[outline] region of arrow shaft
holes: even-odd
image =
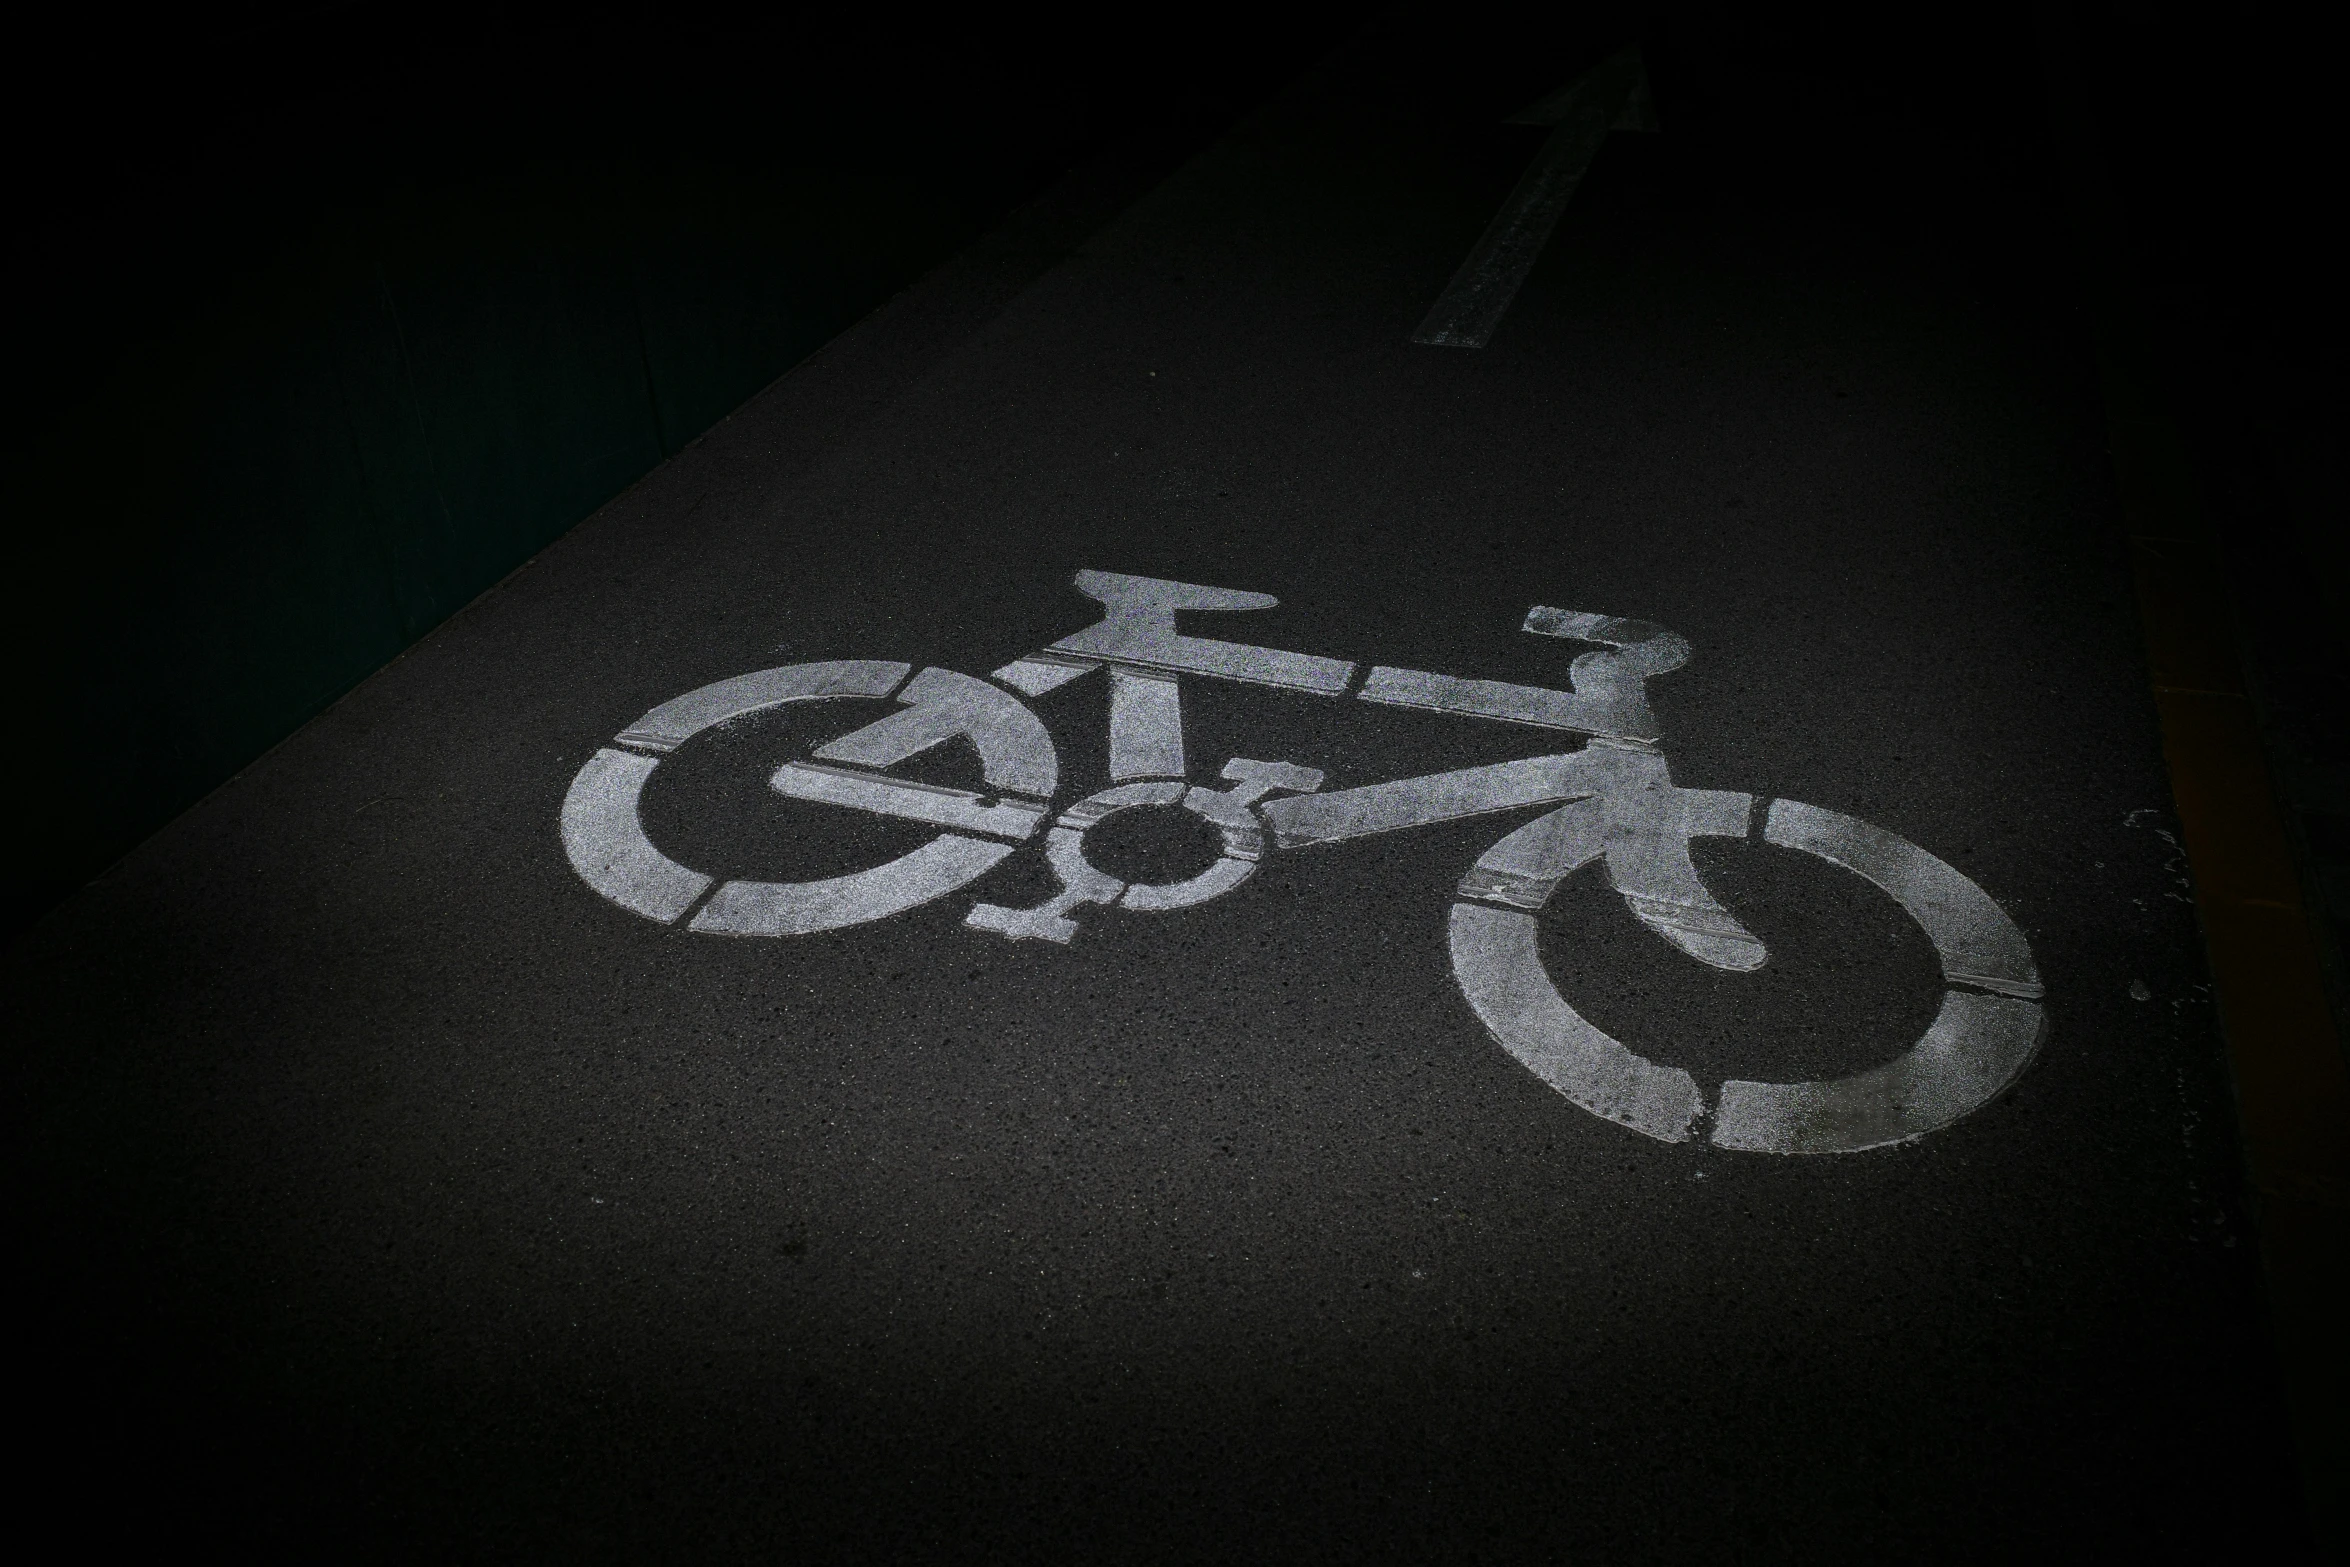
[[[1483,347],[1510,306],[1604,140],[1626,110],[1641,76],[1637,56],[1628,52],[1578,82],[1561,108],[1555,128],[1414,335],[1413,341],[1442,346]]]

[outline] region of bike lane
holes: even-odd
[[[1612,136],[1484,347],[1411,341],[1527,156],[1495,123],[1599,56],[1585,39],[1472,84],[1430,80],[1409,16],[1373,30],[951,343],[911,351],[877,322],[795,374],[147,846],[9,955],[11,1009],[41,1058],[24,1069],[34,1236],[78,1452],[176,1466],[149,1506],[236,1533],[371,1541],[389,1554],[1331,1559],[1979,1556],[2037,1546],[2294,1548],[2292,1492],[2201,966],[2085,366],[2059,301],[2011,264],[2045,215],[2003,185],[1894,201],[1872,184],[1870,134],[1913,156],[1933,140],[1883,105],[1828,133],[1798,95],[1718,82],[1659,137]],[[1652,621],[1693,650],[1644,686],[1674,785],[1762,802],[1691,850],[1707,893],[1771,954],[1760,967],[1700,963],[1587,864],[1522,920],[1540,970],[1589,1025],[1696,1084],[1830,1080],[1886,1067],[1936,1025],[1949,958],[1883,889],[1759,825],[1795,801],[1904,838],[1979,887],[2028,944],[2047,1032],[2006,1093],[1911,1142],[1802,1157],[1652,1136],[1592,1113],[1514,1055],[1456,972],[1459,885],[1538,805],[1287,848],[1197,904],[1066,906],[1067,942],[1013,929],[1068,880],[1042,851],[1076,802],[1177,775],[1199,790],[1278,779],[1292,799],[1569,752],[1580,735],[1360,696],[1373,667],[1580,695],[1575,643],[1522,630],[1531,607]],[[1151,678],[1144,663],[1016,687],[1049,735],[1050,778],[970,744],[818,754],[953,689],[1094,626],[1087,569],[1277,599],[1181,614],[1177,632],[1353,666],[1343,682]],[[892,863],[953,824],[849,809],[874,764],[967,821],[1028,812],[969,885],[870,923],[774,935],[711,888],[809,883]],[[645,840],[701,881],[651,919],[587,885],[560,824],[595,756],[629,757]],[[1086,834],[1090,864],[1137,885],[1204,875],[1233,842],[1175,790]],[[765,669],[865,670],[687,731],[648,725],[673,698]]]

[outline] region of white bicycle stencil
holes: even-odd
[[[1060,890],[1033,908],[976,903],[964,924],[1009,939],[1071,943],[1097,910],[1166,911],[1201,905],[1247,882],[1266,854],[1531,806],[1554,807],[1499,839],[1461,879],[1449,919],[1454,976],[1471,1007],[1504,1050],[1583,1109],[1658,1139],[1772,1153],[1849,1152],[1913,1140],[1977,1110],[2021,1075],[2046,1033],[2039,976],[2023,933],[1973,880],[1896,835],[1817,806],[1673,784],[1644,683],[1688,662],[1689,643],[1652,623],[1535,607],[1524,630],[1595,645],[1571,663],[1569,691],[1378,666],[1359,683],[1354,663],[1185,635],[1177,613],[1272,608],[1267,595],[1085,570],[1074,583],[1107,611],[1095,625],[995,670],[990,679],[884,660],[784,665],[708,685],[652,709],[594,755],[574,778],[560,814],[564,846],[576,871],[606,899],[649,919],[725,936],[789,937],[881,920],[956,892],[1038,837]],[[1933,942],[1947,986],[1937,1018],[1907,1051],[1881,1067],[1834,1079],[1787,1083],[1725,1080],[1711,1098],[1687,1071],[1646,1059],[1584,1019],[1555,986],[1538,953],[1536,916],[1565,878],[1596,861],[1636,918],[1682,953],[1721,970],[1752,971],[1768,960],[1764,946],[1706,890],[1689,852],[1695,837],[1748,838],[1758,829],[1763,842],[1807,852],[1864,878],[1895,899]],[[662,758],[705,729],[789,703],[895,696],[901,709],[774,771],[776,793],[941,828],[923,846],[860,873],[804,882],[721,881],[669,859],[644,832],[639,799]],[[1220,769],[1226,788],[1187,784],[1180,682],[1190,675],[1516,724],[1586,737],[1582,748],[1323,793],[1321,771],[1288,762],[1232,758]],[[1087,832],[1114,814],[1145,806],[1179,806],[1214,826],[1222,851],[1206,870],[1181,882],[1131,884],[1098,868],[1085,854]],[[1050,734],[1026,702],[1098,670],[1110,681],[1110,787],[1053,814],[1060,763]],[[885,770],[958,737],[976,748],[988,795],[890,776]]]

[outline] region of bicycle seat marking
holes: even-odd
[[[1086,570],[1074,585],[1105,610],[1097,623],[980,677],[898,662],[851,660],[788,665],[712,683],[650,710],[595,753],[574,778],[560,813],[564,850],[583,880],[612,903],[653,921],[726,937],[791,937],[878,921],[951,895],[1038,838],[1059,890],[1032,908],[975,903],[964,926],[1000,938],[1069,944],[1106,911],[1161,913],[1200,907],[1246,883],[1267,854],[1533,807],[1543,811],[1488,848],[1460,880],[1449,919],[1454,979],[1493,1039],[1536,1077],[1585,1110],[1656,1139],[1778,1154],[1850,1152],[1915,1140],[1978,1110],[2021,1076],[2047,1034],[2041,982],[2023,932],[1973,880],[1898,835],[1817,806],[1674,784],[1644,687],[1692,656],[1685,639],[1647,622],[1535,607],[1525,631],[1595,645],[1570,664],[1568,690],[1460,678],[1200,638],[1177,631],[1176,614],[1272,608],[1271,596]],[[1877,885],[1917,922],[1937,950],[1947,991],[1924,1036],[1888,1064],[1840,1078],[1784,1083],[1725,1080],[1710,1094],[1685,1070],[1650,1061],[1585,1020],[1559,991],[1539,956],[1536,917],[1566,878],[1596,862],[1637,919],[1683,955],[1724,971],[1753,971],[1768,951],[1703,885],[1689,850],[1696,837],[1753,838],[1813,855]],[[723,881],[668,858],[643,829],[640,797],[663,758],[709,728],[793,703],[894,697],[901,709],[775,769],[774,793],[939,828],[924,845],[862,872],[806,882]],[[1180,680],[1217,679],[1500,722],[1581,737],[1580,748],[1326,792],[1322,771],[1292,762],[1231,758],[1219,768],[1224,788],[1188,783]],[[1214,829],[1220,850],[1208,868],[1177,882],[1131,883],[1099,868],[1084,849],[1090,831],[1120,812],[1179,806]],[[1110,787],[1054,812],[1060,765],[1051,735],[1027,702],[1097,672],[1110,683]],[[958,737],[977,750],[987,795],[893,776],[886,770]]]

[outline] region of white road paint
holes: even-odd
[[[1666,1142],[1686,1141],[1706,1110],[1704,1095],[1688,1072],[1648,1061],[1586,1021],[1565,1002],[1543,966],[1536,946],[1537,924],[1531,914],[1461,902],[1452,906],[1451,939],[1455,974],[1470,1005],[1503,1048],[1549,1086],[1590,1112]]]
[[[1529,610],[1520,628],[1529,634],[1599,644],[1604,650],[1580,654],[1569,667],[1570,684],[1578,698],[1594,704],[1621,730],[1643,740],[1655,738],[1659,728],[1646,700],[1646,681],[1688,665],[1694,653],[1687,639],[1649,622],[1537,606]]]
[[[1273,802],[1262,811],[1278,846],[1286,848],[1345,840],[1577,797],[1589,791],[1576,781],[1573,753],[1506,762]]]
[[[1092,795],[1065,812],[1047,837],[1047,860],[1061,883],[1060,890],[1043,903],[1024,910],[984,902],[974,906],[964,922],[971,928],[992,931],[1011,939],[1040,939],[1068,945],[1079,931],[1070,913],[1082,905],[1114,903],[1127,889],[1127,883],[1094,867],[1082,854],[1083,834],[1117,812],[1142,807],[1180,804],[1186,787],[1175,781],[1127,783]]]
[[[620,906],[664,924],[678,920],[715,880],[670,860],[649,841],[642,828],[638,801],[658,759],[607,748],[596,753],[575,778],[563,806],[561,828],[567,856],[589,885]],[[886,697],[907,678],[908,664],[882,661],[839,661],[768,669],[710,684],[652,709],[620,733],[617,745],[666,754],[706,728],[790,702],[838,697]]]
[[[1110,717],[1110,776],[1117,780],[1163,777],[1182,778],[1186,772],[1179,689],[1173,676],[1121,667],[1111,670],[1112,690]]]
[[[1899,902],[1934,942],[1950,990],[1927,1033],[1888,1065],[1840,1079],[1788,1083],[1725,1081],[1714,1100],[1686,1071],[1647,1060],[1579,1015],[1542,962],[1535,918],[1567,877],[1597,863],[1632,914],[1680,953],[1732,973],[1761,968],[1767,950],[1704,886],[1689,849],[1697,837],[1748,838],[1756,823],[1753,795],[1675,785],[1646,696],[1646,681],[1689,662],[1690,644],[1656,624],[1537,606],[1524,630],[1596,645],[1572,661],[1569,691],[1377,666],[1359,693],[1363,700],[1593,736],[1582,749],[1320,793],[1323,772],[1293,763],[1232,758],[1221,770],[1229,789],[1187,785],[1179,674],[1343,696],[1356,668],[1346,661],[1191,637],[1176,630],[1176,614],[1271,608],[1271,596],[1087,570],[1075,584],[1106,608],[1097,625],[994,670],[993,684],[948,670],[872,660],[795,665],[717,682],[652,710],[589,760],[573,781],[560,817],[566,851],[583,880],[609,900],[646,918],[722,935],[785,936],[848,927],[910,910],[969,884],[1040,833],[1060,774],[1051,735],[1015,692],[1041,697],[1098,668],[1110,679],[1109,787],[1063,810],[1042,837],[1059,890],[1031,909],[976,903],[964,924],[1009,938],[1070,944],[1086,907],[1163,913],[1202,905],[1247,883],[1265,854],[1513,810],[1549,807],[1494,842],[1461,879],[1450,919],[1454,975],[1472,1009],[1506,1052],[1553,1089],[1594,1114],[1670,1143],[1707,1135],[1721,1148],[1788,1154],[1856,1151],[1923,1137],[1986,1104],[2026,1069],[2046,1032],[2039,975],[2022,932],[1974,881],[1902,838],[1854,818],[1781,799],[1763,815],[1763,841],[1813,854],[1866,879]],[[704,729],[786,702],[896,694],[902,709],[776,768],[770,782],[784,797],[950,829],[886,865],[817,882],[725,882],[668,859],[643,833],[639,801],[659,759]],[[1180,805],[1218,828],[1221,852],[1204,872],[1174,883],[1129,885],[1086,858],[1085,835],[1122,810]],[[959,737],[973,743],[992,796],[887,776],[883,770]]]
[[[2041,1007],[2015,998],[1954,989],[1947,992],[1938,1017],[1915,1047],[1881,1068],[1835,1080],[1778,1084],[1733,1080],[1723,1083],[1713,1134],[1716,1146],[1785,1154],[1850,1152],[1911,1141],[1953,1123],[1989,1101],[2020,1076],[2045,1036],[2046,1026]]]
[[[1077,589],[1105,605],[1106,617],[1091,628],[1053,643],[1050,651],[1148,668],[1210,676],[1334,696],[1343,694],[1356,668],[1351,662],[1191,637],[1176,631],[1177,611],[1241,611],[1276,607],[1273,596],[1094,571],[1082,571],[1075,578]]]
[[[1012,662],[992,672],[990,677],[1031,696],[1044,695],[1101,666],[1098,662],[1066,658],[1046,653],[1039,653]]]
[[[712,884],[713,879],[669,860],[645,837],[639,817],[639,797],[656,764],[655,759],[604,747],[575,776],[561,810],[562,839],[570,862],[588,885],[619,906],[658,922],[671,923],[683,915]]]
[[[1014,799],[989,802],[970,792],[913,781],[886,778],[816,763],[792,762],[778,768],[770,786],[785,797],[852,808],[933,825],[965,829],[1016,840],[1028,838],[1041,826],[1047,810],[1043,805]]]
[[[779,667],[713,683],[657,707],[620,732],[619,743],[656,756],[605,748],[574,779],[560,819],[566,853],[587,884],[622,908],[666,924],[682,918],[716,879],[670,860],[648,838],[641,823],[641,794],[660,758],[704,730],[790,702],[887,696],[897,690],[906,709],[832,742],[818,756],[888,766],[958,736],[972,741],[989,784],[1037,797],[983,802],[978,795],[817,765],[785,765],[770,781],[780,794],[1022,840],[1034,833],[1057,781],[1057,758],[1044,727],[1018,699],[982,680],[932,667],[907,683],[908,664],[882,661],[839,661]],[[881,867],[806,883],[727,881],[688,923],[697,932],[769,936],[803,934],[885,918],[954,891],[998,864],[1015,846],[947,833]]]
[[[1083,905],[1110,905],[1137,912],[1162,912],[1195,906],[1229,892],[1253,875],[1264,852],[1263,833],[1250,807],[1270,791],[1318,789],[1322,773],[1292,764],[1235,758],[1222,771],[1236,787],[1224,792],[1162,781],[1128,783],[1100,792],[1069,808],[1048,836],[1047,858],[1062,886],[1042,904],[1022,910],[982,902],[972,909],[965,924],[1015,939],[1042,939],[1068,945],[1079,931],[1072,912]],[[1196,876],[1172,883],[1125,883],[1094,866],[1083,854],[1083,835],[1114,814],[1139,807],[1180,805],[1217,827],[1223,841],[1218,858]]]
[[[1765,835],[1768,842],[1813,853],[1865,878],[1895,898],[1926,931],[1937,949],[1947,981],[2026,999],[2038,999],[2044,991],[2025,936],[1981,888],[1946,863],[1894,835],[1854,818],[1782,799],[1772,804]]]
[[[819,760],[849,762],[878,769],[892,766],[951,739],[968,738],[980,754],[985,780],[992,786],[1044,800],[1054,792],[1058,781],[1057,757],[1049,735],[1035,715],[1022,702],[985,681],[944,669],[926,667],[898,696],[908,709],[827,744],[814,753]]]
[[[671,751],[706,728],[790,702],[835,697],[886,697],[904,681],[911,667],[903,663],[879,661],[842,661],[775,667],[707,685],[653,708],[617,736],[618,745],[662,753]]]
[[[1664,757],[1596,744],[1570,758],[1584,798],[1513,832],[1485,853],[1462,881],[1458,895],[1529,910],[1542,908],[1563,878],[1594,860],[1603,860],[1611,883],[1637,918],[1682,951],[1716,968],[1744,972],[1761,967],[1768,957],[1763,944],[1734,919],[1701,884],[1688,848],[1695,836],[1746,835],[1752,797],[1732,792],[1682,790],[1671,783]]]
[[[1380,666],[1373,668],[1358,696],[1364,701],[1492,719],[1591,735],[1653,741],[1660,735],[1652,718],[1618,716],[1602,704],[1573,692]]]
[[[1197,814],[1227,831],[1256,833],[1256,821],[1251,808],[1274,791],[1303,795],[1319,790],[1326,776],[1322,771],[1289,763],[1235,758],[1226,763],[1221,776],[1236,786],[1228,792],[1198,787],[1188,790],[1183,803]],[[1261,845],[1261,834],[1249,840]]]
[[[1601,857],[1633,911],[1682,950],[1724,969],[1752,969],[1764,962],[1763,948],[1705,894],[1688,862],[1687,841],[1698,836],[1746,837],[1753,801],[1745,795],[1671,789],[1681,799],[1657,806],[1658,791],[1616,788],[1538,819],[1496,845],[1463,882],[1452,925],[1455,979],[1503,1048],[1575,1102],[1664,1141],[1685,1141],[1706,1107],[1701,1093],[1690,1119],[1639,1110],[1657,1102],[1654,1072],[1663,1071],[1582,1019],[1542,971],[1532,918],[1565,876]],[[1766,841],[1810,852],[1864,875],[1896,898],[1927,931],[1953,983],[1984,984],[1970,969],[1999,968],[2004,995],[1953,987],[1925,1035],[1892,1063],[1844,1078],[1783,1083],[1730,1080],[1721,1086],[1711,1141],[1724,1148],[1789,1154],[1857,1151],[1910,1141],[1952,1123],[2004,1091],[2027,1066],[2046,1032],[2043,1012],[2021,993],[2038,994],[2038,980],[2022,935],[1981,889],[1943,862],[1880,828],[1794,801],[1772,804]],[[1660,911],[1654,890],[1662,885],[1678,888]],[[1712,908],[1689,905],[1691,889]]]
[[[747,936],[799,935],[863,924],[911,909],[954,891],[988,871],[1014,851],[1014,844],[986,841],[945,833],[900,858],[859,873],[804,883],[730,881],[720,888],[688,925],[694,931]]]
[[[1413,335],[1414,341],[1433,345],[1482,348],[1510,306],[1595,155],[1612,129],[1652,130],[1657,127],[1639,52],[1634,48],[1616,55],[1567,87],[1512,117],[1511,122],[1555,127],[1499,211]]]
[[[1363,700],[1647,743],[1660,739],[1662,729],[1645,699],[1646,680],[1684,665],[1692,655],[1686,640],[1651,623],[1538,607],[1529,611],[1523,626],[1528,633],[1601,644],[1608,650],[1581,654],[1569,668],[1571,691],[1449,676],[1384,666],[1373,668],[1358,696]]]

